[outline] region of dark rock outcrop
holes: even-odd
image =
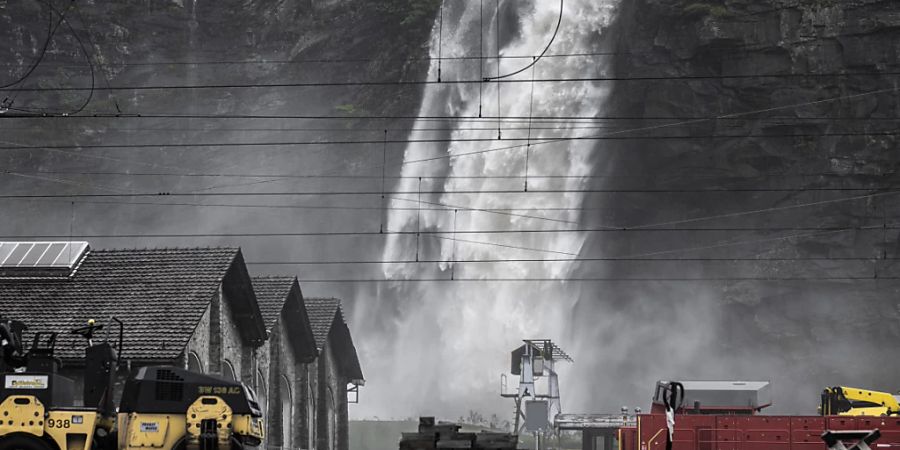
[[[743,1],[640,0],[623,3],[610,48],[615,51],[613,73],[622,77],[651,77],[616,82],[606,115],[636,118],[611,122],[621,135],[662,138],[603,142],[598,145],[598,174],[607,175],[596,187],[666,191],[593,196],[586,206],[603,206],[602,212],[583,219],[588,226],[607,225],[654,230],[593,234],[581,256],[624,256],[689,260],[646,262],[621,261],[601,266],[584,264],[579,270],[585,276],[664,278],[725,278],[720,281],[612,282],[586,287],[574,314],[573,335],[591,335],[582,351],[597,353],[597,378],[626,381],[627,389],[612,382],[596,385],[593,407],[642,403],[655,378],[772,378],[778,410],[811,413],[823,386],[844,383],[894,391],[898,386],[887,347],[900,336],[898,291],[897,246],[898,188],[897,78],[900,31],[900,3],[888,1]],[[736,258],[749,260],[696,261],[705,258]],[[684,227],[693,231],[660,231]],[[792,282],[767,279],[801,278]]]

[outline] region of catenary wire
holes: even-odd
[[[900,258],[894,257],[883,258],[879,257],[848,257],[678,257],[656,258],[604,257],[545,258],[499,258],[477,259],[421,259],[417,261],[412,259],[402,260],[326,260],[322,261],[314,260],[272,260],[246,261],[247,265],[380,265],[403,264],[492,264],[515,263],[575,263],[598,262],[634,262],[638,263],[651,262],[669,263],[698,262],[801,262],[861,262],[900,261]]]
[[[492,137],[483,138],[452,138],[379,140],[375,139],[361,140],[329,140],[254,142],[198,142],[194,143],[96,144],[32,145],[21,144],[0,146],[0,150],[45,149],[126,149],[215,147],[219,148],[238,147],[301,146],[332,145],[344,146],[349,145],[396,144],[471,142],[493,142],[499,140]],[[654,135],[619,136],[617,131],[607,135],[547,137],[541,139],[555,142],[570,141],[653,141],[722,139],[769,138],[855,137],[900,136],[900,130],[890,130],[888,131],[797,133],[741,134],[672,135],[652,136]],[[521,141],[530,142],[527,137],[506,137],[500,140],[511,142]],[[516,147],[524,147],[532,144],[524,144]],[[631,132],[631,130],[622,130],[622,132]]]
[[[879,190],[871,188],[836,188],[825,187],[821,188],[747,188],[667,189],[534,189],[527,191],[520,189],[506,189],[462,190],[394,191],[393,194],[463,195],[489,194],[498,195],[503,194],[514,195],[559,194],[579,193],[586,194],[621,194],[625,193],[644,194],[720,193],[757,193],[761,192],[784,193],[817,192],[854,192]],[[67,193],[63,194],[41,193],[17,194],[0,194],[0,199],[41,199],[64,198],[125,197],[274,197],[307,196],[321,197],[328,196],[363,196],[382,195],[378,190],[345,190],[343,191],[282,191],[260,192],[182,192],[154,191],[135,192],[127,194]],[[899,191],[885,191],[881,193],[896,193]]]
[[[96,90],[112,91],[193,90],[224,89],[253,89],[331,87],[351,87],[418,86],[436,84],[469,84],[484,83],[483,80],[471,79],[473,80],[444,80],[440,82],[433,80],[395,80],[373,81],[325,81],[264,83],[231,83],[180,85],[172,84],[96,87]],[[539,83],[626,82],[679,81],[714,80],[818,78],[865,77],[892,77],[900,75],[900,72],[886,71],[869,72],[807,73],[772,74],[693,75],[667,76],[617,76],[536,78],[532,82]],[[88,90],[90,88],[70,87],[9,87],[0,90],[22,92],[64,92]],[[508,78],[491,81],[495,83],[532,83],[531,79]]]
[[[13,81],[0,86],[0,89],[4,89],[20,83],[26,80],[41,63],[51,42],[56,31],[62,23],[64,16],[61,16],[54,27],[53,20],[53,16],[54,8],[51,7],[51,0],[47,0],[46,4],[48,5],[48,27],[47,36],[41,49],[39,54],[32,64],[20,77]],[[64,12],[64,14],[68,12],[72,5],[71,3]]]
[[[491,282],[514,282],[535,283],[555,282],[564,283],[611,282],[685,282],[694,283],[699,281],[718,282],[760,281],[777,282],[799,282],[820,281],[849,282],[872,281],[876,282],[900,280],[899,276],[870,276],[816,276],[794,277],[762,277],[758,276],[740,277],[596,277],[542,278],[533,277],[525,278],[478,277],[472,278],[382,278],[339,278],[325,279],[299,278],[298,283],[396,283],[451,283],[474,282],[478,283]]]
[[[564,0],[560,0],[558,21],[554,31],[547,44],[541,52],[535,57],[533,57],[531,62],[518,70],[508,73],[491,77],[483,77],[482,81],[496,81],[510,77],[523,72],[532,67],[543,58],[552,45],[556,38],[561,27],[564,10]],[[500,56],[498,51],[498,70]],[[499,24],[498,26],[498,40],[499,38]],[[498,14],[497,21],[501,20]],[[532,75],[532,81],[535,79]]]
[[[223,233],[91,233],[77,235],[73,237],[94,239],[121,238],[212,238],[235,237],[326,237],[330,236],[343,237],[349,236],[432,235],[441,236],[448,235],[536,234],[581,233],[611,233],[692,232],[773,232],[794,231],[833,232],[900,230],[900,227],[892,226],[885,227],[879,224],[870,226],[818,227],[728,227],[690,228],[604,228],[552,229],[477,230],[437,231],[433,230],[383,231],[311,231]],[[64,239],[66,235],[52,234],[35,234],[27,237],[37,237],[51,239]],[[18,236],[7,235],[0,238],[10,238]]]

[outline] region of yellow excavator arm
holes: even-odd
[[[889,393],[849,387],[836,386],[825,389],[822,394],[822,403],[820,409],[822,415],[882,416],[900,415],[900,404],[895,396]]]

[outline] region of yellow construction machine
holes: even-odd
[[[849,387],[836,386],[827,388],[823,391],[820,412],[823,415],[877,416],[885,416],[900,415],[900,406],[899,397],[889,393]]]
[[[120,321],[118,345],[114,347],[108,340],[94,344],[94,334],[103,327],[91,320],[87,326],[71,331],[87,339],[83,392],[80,399],[76,399],[74,381],[57,373],[61,363],[53,354],[57,333],[36,333],[30,350],[23,350],[22,342],[23,322],[0,320],[0,347],[3,353],[0,368],[3,384],[0,393],[0,450],[245,450],[258,446],[263,438],[262,416],[253,391],[242,383],[188,371],[175,366],[146,366],[135,369],[125,381],[117,408],[113,398],[114,389],[123,341],[123,327]]]

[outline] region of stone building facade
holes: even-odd
[[[313,407],[315,411],[315,448],[321,450],[349,450],[349,422],[348,411],[349,407],[348,388],[364,385],[364,379],[353,342],[342,311],[340,300],[333,298],[311,298],[305,300],[319,355],[308,374],[311,387],[310,394],[315,401]]]
[[[314,449],[308,436],[311,425],[307,420],[309,409],[304,391],[308,389],[306,375],[309,365],[314,362],[318,354],[299,284],[294,276],[254,277],[253,282],[269,338],[261,350],[259,371],[257,375],[256,388],[258,393],[266,392],[267,405],[263,405],[267,415],[267,431],[266,446],[270,449]]]

